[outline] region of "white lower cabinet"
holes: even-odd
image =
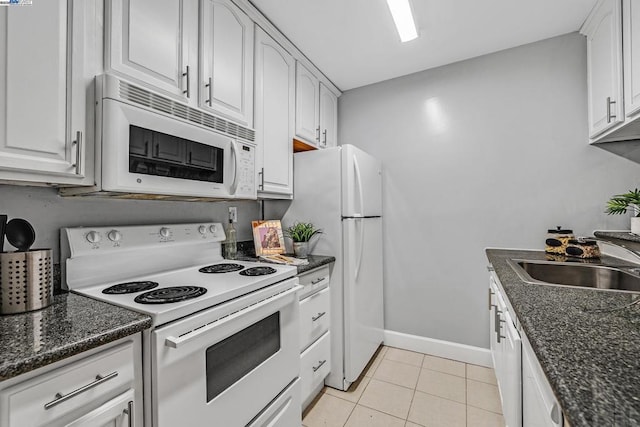
[[[300,381],[302,410],[306,407],[321,390],[324,385],[324,380],[331,371],[331,342],[329,329],[330,325],[330,269],[327,265],[315,269],[299,276],[299,282],[303,289],[300,293],[300,339],[301,359]]]
[[[562,412],[545,375],[513,311],[496,275],[492,273],[490,278],[489,291],[490,329],[490,348],[499,389],[505,423],[507,427],[519,426],[526,427],[559,427],[563,425],[563,417]]]
[[[72,362],[61,361],[37,371],[14,378],[0,384],[0,427],[50,427],[63,426],[67,427],[142,426],[142,394],[140,336],[134,336],[83,358],[73,358]]]

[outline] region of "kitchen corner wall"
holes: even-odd
[[[58,195],[57,190],[52,188],[0,185],[0,213],[6,213],[10,219],[17,217],[27,219],[34,227],[38,236],[33,248],[52,248],[54,252],[54,262],[59,262],[59,230],[64,227],[183,223],[212,221],[228,223],[228,206],[238,206],[237,240],[252,240],[251,221],[260,218],[259,202],[253,201],[213,202],[184,202],[78,198],[63,198]],[[5,250],[12,250],[11,246],[5,242]]]
[[[383,195],[384,229],[385,329],[480,347],[488,347],[487,274],[484,247],[502,247],[543,249],[547,229],[558,225],[574,229],[577,235],[590,235],[594,229],[628,229],[629,218],[603,214],[608,197],[640,185],[640,165],[587,144],[586,43],[582,36],[573,33],[345,92],[339,100],[339,141],[359,146],[384,161]]]

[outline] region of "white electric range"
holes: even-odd
[[[70,291],[147,314],[152,317],[153,327],[143,333],[145,426],[162,427],[185,425],[196,427],[210,425],[213,418],[223,426],[300,425],[298,330],[299,326],[297,269],[291,266],[223,259],[221,243],[226,237],[220,223],[75,228],[62,229],[60,258],[67,261],[63,263],[63,282]]]

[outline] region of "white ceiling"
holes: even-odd
[[[536,41],[578,30],[597,0],[411,0],[419,35],[418,39],[405,43],[400,42],[385,0],[250,0],[276,26],[342,91]]]

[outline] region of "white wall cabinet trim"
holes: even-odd
[[[637,1],[629,0],[624,0],[623,5],[623,26],[624,86],[625,112],[627,117],[635,116],[640,110],[640,5]]]

